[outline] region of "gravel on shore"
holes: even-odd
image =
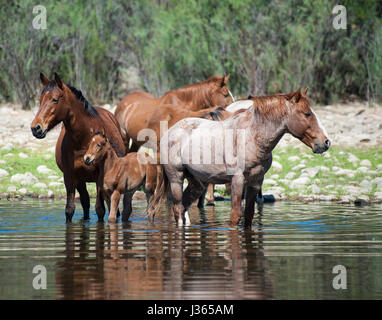
[[[374,202],[382,202],[382,160],[380,155],[371,154],[369,158],[361,159],[353,153],[341,151],[332,156],[330,151],[324,154],[325,165],[311,165],[314,157],[305,146],[290,135],[285,135],[275,150],[272,168],[265,178],[264,183],[264,194],[273,194],[275,200],[318,201],[334,201],[345,204],[352,203],[363,205]],[[54,163],[54,149],[60,130],[60,125],[50,131],[44,140],[35,139],[31,133],[30,124],[37,109],[30,111],[21,110],[20,106],[4,104],[0,106],[0,184],[6,185],[6,190],[0,188],[0,199],[22,199],[27,197],[40,198],[65,198],[65,192],[62,175]],[[313,107],[329,135],[332,142],[332,146],[340,150],[344,148],[382,150],[382,106],[369,107],[366,103],[353,103],[344,105],[317,106]],[[33,168],[27,168],[17,173],[10,165],[16,161],[30,162],[37,153],[41,157],[41,161],[35,164]],[[327,184],[319,179],[326,179],[330,173],[331,178]],[[218,194],[224,194],[222,187],[217,185]],[[105,105],[104,108],[114,111],[115,106]],[[144,199],[142,194],[137,193],[135,199]],[[336,176],[335,182],[331,185],[330,180]],[[290,149],[297,150],[291,153]]]

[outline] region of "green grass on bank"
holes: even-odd
[[[9,151],[0,149],[0,168],[6,170],[9,175],[0,179],[0,193],[7,193],[11,195],[20,194],[29,196],[48,195],[49,191],[53,192],[54,196],[62,197],[66,195],[65,187],[63,181],[63,175],[56,163],[54,153],[43,151],[32,152],[21,148],[16,148]],[[29,172],[38,180],[27,185],[23,185],[22,182],[10,182],[13,175],[20,174],[24,174]],[[41,173],[36,169],[40,166],[45,166],[52,171],[45,173]],[[95,187],[89,184],[88,189],[91,196],[95,196]],[[46,185],[47,188],[35,186],[38,183],[42,183]],[[26,154],[28,158],[23,158],[19,156],[20,153]],[[16,187],[17,191],[9,191],[9,187]],[[1,164],[1,160],[6,162]],[[27,193],[21,189],[26,189]]]
[[[284,195],[288,198],[298,197],[300,195],[308,195],[312,194],[312,185],[317,186],[316,190],[318,195],[333,195],[339,197],[349,194],[349,187],[362,188],[358,192],[373,198],[376,191],[382,192],[373,181],[375,178],[382,177],[382,171],[376,167],[382,164],[382,148],[343,148],[336,146],[331,147],[329,151],[321,155],[315,154],[307,147],[300,145],[295,147],[281,148],[277,147],[273,153],[273,160],[279,162],[282,166],[281,172],[273,165],[266,175],[265,179],[271,179],[277,181],[277,186],[284,189]],[[291,182],[300,177],[306,171],[316,167],[320,167],[317,174],[309,178],[309,182],[302,188],[298,189]],[[369,160],[371,164],[370,166],[361,165],[362,160]],[[264,191],[271,190],[275,187],[265,184]],[[287,179],[287,174],[294,171],[295,175],[293,178]],[[295,156],[301,158],[296,161],[290,161],[289,158]],[[305,168],[294,169],[297,165],[305,165]],[[277,179],[272,179],[272,175],[278,175]],[[364,186],[369,180],[370,186]],[[359,161],[352,161],[356,157]],[[342,174],[337,173],[341,170]],[[347,170],[348,174],[343,173]],[[362,170],[358,169],[363,166]]]
[[[382,148],[372,148],[364,149],[333,147],[327,152],[322,155],[313,154],[311,150],[303,145],[295,147],[282,148],[278,147],[273,151],[274,160],[283,166],[281,170],[273,165],[266,175],[262,193],[270,193],[279,192],[284,198],[289,199],[312,195],[331,195],[338,198],[342,196],[352,194],[365,195],[373,199],[376,192],[382,192],[381,185],[375,184],[375,179],[382,176],[382,170],[376,167],[382,164]],[[0,177],[0,194],[35,196],[52,194],[56,197],[60,197],[66,194],[61,172],[57,167],[53,153],[32,152],[25,149],[17,148],[9,151],[0,149],[0,169],[8,171],[8,176]],[[12,176],[19,174],[24,174],[29,171],[36,179],[31,184],[25,185],[21,182],[11,182]],[[321,168],[311,176],[306,184],[297,188],[293,182],[302,176],[306,175],[306,171],[317,167]],[[361,160],[370,160],[370,166],[359,171]],[[37,169],[42,164],[52,171],[48,173],[40,173]],[[95,184],[88,184],[88,189],[91,196],[95,196]],[[346,169],[348,174],[338,174],[339,169]],[[20,153],[27,154],[27,158],[19,157]],[[41,187],[35,183],[43,183],[47,187]],[[349,161],[349,156],[351,160],[357,157],[357,161]],[[291,162],[290,157],[297,158]],[[294,168],[297,166],[304,166],[304,168]]]

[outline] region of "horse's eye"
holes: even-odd
[[[100,148],[103,146],[101,145],[103,144],[99,143],[96,145]]]
[[[311,113],[305,113],[306,118],[307,117],[310,117],[311,115]]]
[[[58,103],[58,99],[53,98],[52,101],[54,103]]]

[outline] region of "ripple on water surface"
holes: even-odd
[[[145,202],[135,202],[131,222],[118,224],[98,223],[95,212],[91,211],[91,221],[82,221],[79,202],[73,223],[65,224],[64,208],[65,203],[61,201],[8,201],[0,200],[0,299],[11,299],[184,299],[345,299],[382,298],[382,206],[358,207],[329,204],[298,204],[282,202],[264,206],[263,215],[256,213],[252,230],[246,232],[242,227],[232,228],[228,223],[231,202],[218,202],[215,208],[207,207],[203,213],[194,208],[190,212],[191,226],[176,227],[170,214],[165,208],[152,225],[144,215]],[[47,270],[47,290],[34,290],[32,286],[33,276],[32,270],[35,265],[44,265]],[[334,290],[332,284],[335,275],[332,271],[335,265],[344,265],[347,271],[347,290]]]

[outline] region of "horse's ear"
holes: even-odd
[[[40,73],[40,77],[41,83],[45,86],[50,83],[50,81],[41,71]]]
[[[306,87],[304,91],[303,90],[302,95],[306,95],[308,91],[309,87]]]
[[[90,128],[90,135],[93,136],[94,132],[93,128]]]
[[[301,88],[302,87],[298,88],[298,90],[289,94],[287,99],[291,101],[291,102],[298,103],[301,97]]]
[[[55,78],[55,82],[58,87],[62,90],[63,90],[63,84],[58,74],[56,73],[54,73]]]
[[[230,76],[230,74],[226,75],[228,76],[224,75],[221,80],[220,86],[223,87],[226,85],[227,85],[228,80]]]
[[[102,134],[105,139],[106,137],[105,130],[106,129],[102,128],[101,133]]]

